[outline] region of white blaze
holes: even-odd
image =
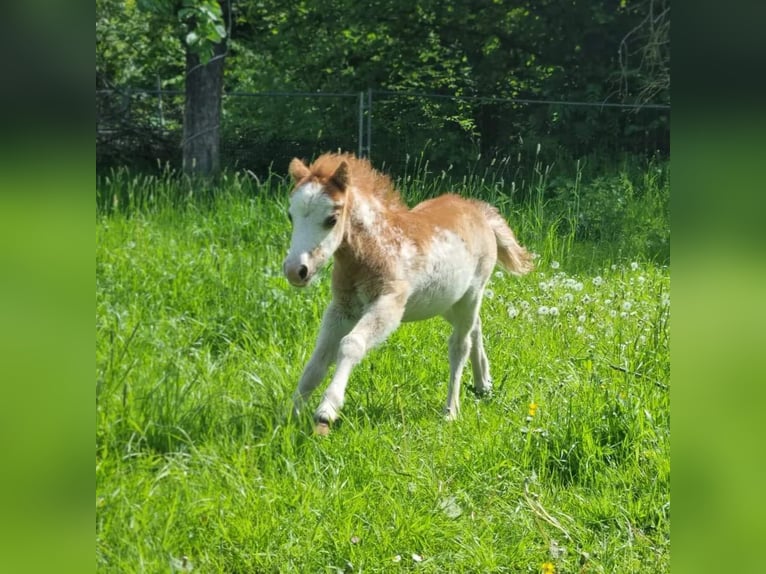
[[[289,266],[298,265],[306,265],[311,273],[325,263],[338,246],[340,237],[335,232],[341,227],[326,229],[325,220],[334,213],[335,205],[329,196],[323,192],[323,186],[314,182],[310,182],[297,189],[291,196],[289,210],[293,224],[293,230],[290,248],[284,263]]]

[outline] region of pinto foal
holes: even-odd
[[[450,420],[458,417],[461,374],[470,353],[476,393],[485,394],[491,390],[489,367],[483,344],[479,311],[485,286],[497,261],[508,271],[519,276],[533,269],[530,255],[518,242],[505,221],[492,205],[450,194],[422,202],[410,210],[404,205],[388,177],[374,170],[368,161],[346,154],[324,154],[309,167],[296,158],[288,168],[295,185],[290,198],[289,217],[293,226],[291,245],[282,268],[289,282],[296,287],[306,286],[330,257],[334,257],[332,284],[333,299],[324,314],[316,346],[293,395],[295,415],[322,380],[333,360],[338,365],[314,416],[316,433],[327,434],[343,405],[347,383],[352,369],[370,349],[384,341],[403,321],[418,321],[441,314],[454,328],[449,340],[450,377],[444,416]]]

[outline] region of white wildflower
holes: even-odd
[[[550,311],[548,307],[546,306],[540,306],[538,309],[538,315],[548,315]]]
[[[573,294],[569,293],[565,293],[561,298],[565,303],[571,303],[574,299],[574,298]]]
[[[630,315],[627,312],[623,311],[620,313],[620,317],[624,319],[628,317]]]
[[[612,318],[616,317],[617,313],[617,311],[613,309],[614,310],[610,310],[609,314]]]
[[[586,321],[586,315],[584,314],[582,314],[578,316],[578,322],[583,323]]]
[[[552,261],[551,264],[551,268],[555,270],[555,269],[559,269],[560,265],[561,264],[557,261]]]
[[[530,305],[529,301],[523,300],[519,302],[519,306],[523,309],[521,310],[525,310],[529,309]]]
[[[520,312],[518,309],[513,306],[509,306],[507,310],[508,314],[510,318],[514,318],[518,316]]]
[[[491,299],[495,298],[494,297],[494,291],[490,289],[486,289],[484,293],[485,297]]]
[[[576,332],[579,334],[583,334],[585,331],[584,327],[582,325],[578,325],[576,329]]]
[[[593,284],[598,287],[599,285],[600,287],[603,283],[603,279],[601,276],[597,276],[592,279]]]
[[[556,307],[554,306],[549,308],[548,313],[549,314],[552,316],[558,316],[559,314],[559,309]]]
[[[631,262],[630,266],[633,271],[637,270],[639,268],[639,264],[636,262]]]
[[[622,309],[625,311],[629,311],[632,307],[632,303],[629,301],[624,301],[622,304]]]

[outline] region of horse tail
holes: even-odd
[[[505,220],[494,206],[481,202],[482,209],[484,216],[496,238],[499,263],[510,273],[516,275],[522,275],[531,271],[534,266],[531,254],[522,246],[518,242],[513,232]]]

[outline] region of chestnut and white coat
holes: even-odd
[[[444,414],[448,420],[458,416],[461,373],[470,356],[476,393],[485,394],[491,390],[490,372],[482,338],[479,310],[485,286],[497,261],[510,273],[520,275],[532,270],[531,256],[518,242],[505,221],[491,204],[447,194],[421,203],[410,210],[403,203],[388,177],[374,170],[368,161],[346,154],[323,154],[310,167],[295,158],[288,169],[296,185],[290,197],[289,216],[293,226],[292,241],[282,268],[289,282],[298,288],[308,285],[319,269],[334,257],[332,284],[333,299],[324,314],[316,346],[293,395],[294,413],[298,414],[313,391],[320,384],[334,360],[338,365],[314,415],[317,433],[326,434],[342,408],[350,372],[368,351],[385,340],[403,321],[414,321],[442,315],[453,327],[449,345],[450,376]]]

